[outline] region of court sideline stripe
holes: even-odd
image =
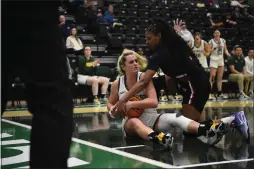
[[[128,146],[118,147],[111,148],[114,149],[124,149],[133,148],[140,147],[144,147],[146,145],[136,145],[132,146]]]
[[[155,160],[149,159],[144,157],[129,153],[114,149],[104,146],[93,143],[86,141],[75,138],[72,138],[72,141],[89,146],[95,148],[112,153],[132,159],[139,161],[155,166],[165,168],[176,168],[176,166],[175,166],[161,162]],[[31,129],[31,126],[23,124],[17,122],[9,121],[11,120],[2,119],[2,121],[15,125],[26,128]]]
[[[19,123],[5,119],[2,119],[2,121],[15,125],[26,128],[31,129],[32,127],[31,126]]]
[[[161,162],[155,160],[149,159],[144,157],[129,153],[114,149],[104,146],[89,142],[75,138],[72,138],[73,141],[93,147],[99,149],[110,152],[111,153],[117,154],[121,156],[127,157],[145,163],[155,166],[163,168],[175,168],[175,166]]]
[[[249,158],[251,159],[245,159],[235,160],[223,161],[215,162],[203,163],[197,164],[185,165],[174,167],[177,168],[187,168],[196,167],[214,165],[224,164],[233,163],[244,162],[249,161],[253,161],[254,159],[254,158]]]

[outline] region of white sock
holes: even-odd
[[[232,116],[226,117],[221,119],[221,121],[229,125],[231,125],[231,123],[235,120],[235,116],[233,114]]]

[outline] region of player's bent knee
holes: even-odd
[[[132,118],[128,119],[128,120],[125,125],[126,127],[131,128],[136,128],[142,124],[142,122],[137,118]]]

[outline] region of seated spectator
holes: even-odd
[[[229,81],[233,82],[237,82],[240,92],[240,99],[244,99],[249,97],[245,94],[247,91],[249,96],[253,96],[253,75],[248,74],[246,68],[245,60],[244,60],[242,52],[242,48],[240,46],[236,46],[238,47],[235,47],[235,55],[230,57],[229,58],[228,62],[230,74],[229,77]],[[244,81],[245,82],[245,93],[244,91]],[[250,84],[251,82],[250,89],[249,86],[249,82]],[[248,87],[249,89],[248,91]]]
[[[243,18],[242,14],[240,12],[239,7],[235,7],[235,9],[232,14],[232,17],[231,17],[233,21],[237,22],[239,24],[241,21],[242,23]]]
[[[207,13],[208,21],[209,24],[208,25],[212,28],[218,28],[224,25],[224,23],[222,22],[215,22],[212,17],[212,13]]]
[[[239,46],[240,45],[235,45],[230,53],[231,55],[235,55],[235,48]]]
[[[98,12],[97,15],[97,17],[96,22],[99,23],[104,23],[105,22],[104,19],[104,15],[103,17],[102,12]]]
[[[65,16],[64,15],[60,15],[59,18],[59,23],[60,21],[59,25],[62,35],[62,36],[64,40],[65,43],[65,41],[70,34],[71,30],[72,29],[74,25],[70,25],[66,24],[65,20]]]
[[[117,21],[114,17],[114,9],[113,5],[109,5],[108,8],[109,9],[105,12],[104,17],[104,21],[109,24],[112,24]]]
[[[86,20],[87,24],[88,30],[90,33],[94,33],[94,34],[98,31],[98,27],[97,25],[98,23],[102,23],[104,22],[104,18],[103,17],[102,12],[98,12],[96,6],[90,5],[92,6],[88,6],[86,9],[87,21]]]
[[[66,48],[69,49],[71,48],[75,50],[73,51],[81,51],[83,48],[83,44],[81,40],[80,39],[79,37],[78,39],[76,28],[72,28],[71,33],[71,35],[67,38],[66,43]]]
[[[254,22],[254,16],[248,13],[248,8],[244,8],[243,15],[243,19],[247,21],[252,21],[253,24]]]
[[[108,100],[106,97],[106,93],[109,85],[109,79],[105,77],[96,76],[96,68],[99,63],[99,61],[97,58],[96,60],[92,57],[91,52],[91,48],[88,46],[86,46],[84,52],[84,56],[79,56],[79,64],[77,80],[79,84],[87,85],[92,86],[93,99],[93,103],[96,104],[100,104],[100,101],[105,102],[109,101]],[[102,84],[101,91],[101,97],[99,101],[98,94],[98,90],[99,84]]]
[[[93,6],[97,6],[98,4],[97,0],[84,0],[84,6],[87,7]]]
[[[234,7],[239,7],[244,8],[245,7],[249,7],[249,6],[244,4],[244,1],[246,0],[231,0],[231,4],[230,5]]]
[[[226,28],[230,28],[238,23],[232,18],[232,17],[229,13],[226,17],[226,21],[225,26]]]
[[[104,22],[108,24],[112,24],[113,27],[118,26],[122,26],[122,23],[118,23],[117,20],[116,18],[115,20],[114,13],[114,9],[113,5],[109,5],[108,8],[109,9],[105,12],[104,17]],[[100,20],[101,22],[101,19]]]
[[[138,54],[142,56],[144,56],[144,52],[142,48],[140,46],[137,51]]]
[[[248,52],[248,56],[245,57],[245,60],[247,72],[249,74],[254,75],[254,67],[253,69],[254,65],[253,67],[254,61],[253,60],[254,54],[254,50],[252,49],[251,48]]]

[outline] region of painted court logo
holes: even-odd
[[[15,127],[12,128],[8,127],[6,129],[4,123],[2,123],[2,127],[3,127],[1,135],[1,168],[3,169],[18,168],[29,168],[29,159],[30,147],[30,143],[29,139],[26,138],[29,137],[29,133],[26,133],[23,138],[20,138],[21,133],[20,130],[15,128]],[[82,167],[85,165],[89,164],[88,162],[80,159],[72,155],[68,160],[68,167],[72,168],[73,167]]]
[[[72,138],[72,142],[68,162],[68,167],[71,168],[133,168],[138,165],[141,168],[155,168],[155,164],[160,167],[167,168],[171,168],[172,165],[167,164],[156,161],[132,154],[117,150],[97,144],[75,138]],[[1,169],[24,168],[29,168],[30,137],[30,133],[31,127],[26,125],[11,121],[2,119],[1,125],[2,129],[1,138],[1,165],[0,163]]]

